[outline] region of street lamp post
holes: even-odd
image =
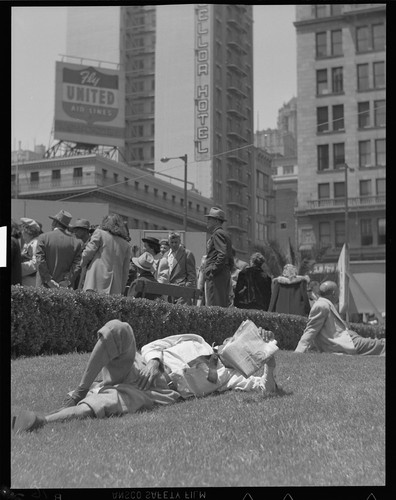
[[[187,200],[187,165],[188,157],[186,153],[185,155],[177,157],[165,157],[161,158],[161,162],[165,163],[173,159],[180,159],[184,161],[184,218],[183,223],[185,234],[187,231],[187,207],[188,209]]]

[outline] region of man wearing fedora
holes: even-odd
[[[136,286],[138,282],[145,281],[157,282],[154,276],[154,258],[149,252],[145,252],[138,257],[133,257],[132,260],[138,271],[138,277],[131,284],[128,291],[128,297],[138,298],[142,298],[142,292],[136,292]],[[158,294],[152,294],[148,293],[150,294],[145,294],[145,298],[150,300],[154,300],[162,296]]]
[[[78,239],[82,241],[82,249],[83,251],[91,235],[90,231],[91,227],[90,222],[85,219],[77,219],[74,225],[70,225],[70,230],[74,235]],[[73,288],[76,289],[82,289],[83,284],[86,272],[86,266],[83,271],[80,269],[77,274],[75,280]]]
[[[207,215],[207,228],[211,236],[207,243],[207,254],[204,273],[205,283],[205,304],[208,306],[214,306],[229,307],[229,295],[231,283],[231,271],[234,262],[233,257],[231,240],[229,235],[222,226],[224,221],[226,220],[224,211],[217,207],[212,207]]]
[[[41,234],[38,238],[36,253],[37,267],[36,286],[43,286],[48,288],[71,287],[80,268],[80,264],[82,252],[82,241],[74,237],[67,232],[72,218],[71,214],[62,210],[54,216],[49,216],[52,221],[52,230],[48,232]]]

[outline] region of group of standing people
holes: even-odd
[[[286,265],[282,275],[272,280],[265,268],[265,257],[259,252],[252,254],[248,263],[237,258],[229,235],[222,225],[226,220],[223,210],[213,206],[206,216],[209,237],[206,251],[198,271],[194,254],[182,244],[180,232],[170,232],[167,239],[159,239],[150,236],[142,239],[143,251],[139,257],[133,257],[128,228],[122,217],[116,214],[106,215],[100,226],[92,227],[87,219],[78,219],[71,225],[72,215],[62,209],[54,216],[48,216],[53,221],[51,230],[43,233],[40,223],[31,218],[21,218],[20,227],[12,220],[12,284],[53,288],[65,287],[109,294],[119,294],[138,298],[142,294],[136,291],[136,285],[140,279],[200,289],[202,298],[199,303],[206,306],[234,307],[304,315],[308,315],[310,308],[307,292],[307,277],[298,276],[295,266]],[[189,300],[181,297],[176,299],[168,297],[169,303],[190,304]],[[158,299],[159,295],[146,295],[147,298]],[[17,241],[22,236],[23,246]]]

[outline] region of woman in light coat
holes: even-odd
[[[132,250],[129,241],[130,239],[123,220],[118,214],[111,214],[104,218],[101,225],[93,233],[83,252],[81,264],[82,268],[87,267],[83,289],[86,290],[93,290],[101,293],[110,294],[123,294],[127,281]]]
[[[21,253],[21,258],[22,286],[36,287],[36,281],[37,263],[36,259],[37,237],[42,233],[40,225],[35,220],[28,218],[21,218],[22,235],[24,243]]]

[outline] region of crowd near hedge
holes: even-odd
[[[145,299],[134,299],[117,295],[110,296],[94,292],[74,291],[66,289],[29,288],[16,285],[11,287],[11,357],[59,354],[91,351],[97,339],[97,332],[108,320],[117,319],[127,322],[132,326],[136,339],[138,348],[156,339],[183,333],[195,333],[200,335],[210,344],[221,344],[224,339],[232,335],[243,320],[250,319],[258,326],[273,331],[280,349],[294,350],[305,328],[307,318],[299,316],[243,309],[214,307],[173,305],[163,301],[152,301]],[[385,327],[360,324],[350,324],[351,328],[363,337],[380,338],[385,337]]]

